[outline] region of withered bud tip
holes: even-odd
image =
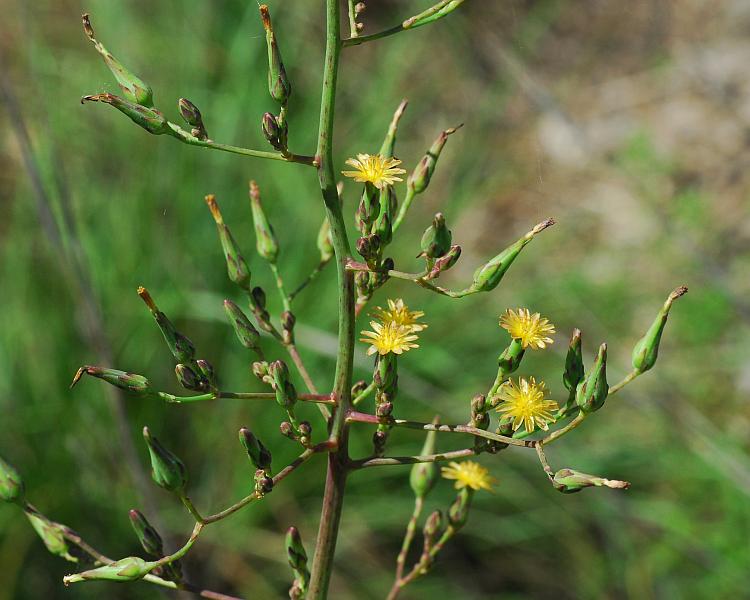
[[[625,481],[613,480],[606,480],[605,483],[606,486],[613,489],[627,489],[631,486],[630,482]]]
[[[81,366],[77,371],[70,385],[70,389],[72,389],[80,380],[83,374],[86,372],[87,366]]]
[[[272,28],[268,6],[265,3],[259,6],[260,13],[263,23],[263,25],[266,30],[270,30]]]
[[[670,300],[674,300],[684,295],[688,292],[688,287],[683,285],[675,289],[670,295]]]
[[[534,227],[531,232],[530,232],[532,236],[537,234],[549,227],[555,224],[555,219],[549,218],[542,222],[541,222]]]
[[[443,131],[444,135],[450,135],[454,133],[458,130],[463,127],[464,123],[461,123],[456,126],[445,130]]]
[[[83,28],[85,33],[89,39],[94,40],[94,31],[90,21],[90,17],[88,13],[83,13],[82,18]]]
[[[216,223],[219,224],[223,223],[222,216],[215,198],[216,195],[210,194],[205,196],[205,201],[207,204]]]
[[[255,198],[259,198],[260,196],[260,192],[259,187],[256,182],[255,180],[250,180],[249,183],[249,192],[251,197]]]

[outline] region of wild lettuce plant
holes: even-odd
[[[534,452],[550,485],[564,494],[590,487],[627,488],[630,484],[565,468],[553,469],[545,453],[549,446],[592,418],[623,387],[654,366],[671,304],[688,290],[682,286],[671,293],[651,326],[633,349],[631,373],[611,387],[607,379],[607,345],[602,343],[586,369],[579,329],[573,330],[561,376],[569,395],[561,405],[549,398],[546,384],[532,376],[514,377],[527,352],[544,352],[556,331],[549,319],[526,308],[508,309],[499,317],[499,326],[508,332],[508,342],[497,358],[497,375],[487,388],[466,401],[466,423],[443,423],[431,415],[423,422],[399,418],[398,364],[418,349],[419,335],[427,326],[424,313],[395,298],[371,309],[369,327],[358,335],[354,319],[369,306],[374,293],[395,277],[451,299],[493,291],[532,239],[555,223],[551,218],[539,223],[477,269],[466,287],[454,291],[436,283],[462,256],[442,213],[437,213],[421,239],[419,256],[425,267],[414,273],[400,271],[387,251],[415,198],[427,191],[444,146],[458,128],[444,129],[409,173],[395,155],[396,136],[407,102],[398,105],[378,152],[358,154],[337,167],[332,150],[337,79],[341,55],[349,48],[439,21],[459,8],[464,0],[444,0],[388,29],[371,35],[362,35],[365,3],[348,0],[348,36],[342,37],[340,0],[325,0],[327,29],[317,149],[311,157],[291,151],[288,114],[292,89],[267,5],[259,6],[268,52],[268,90],[279,110],[260,115],[260,128],[271,149],[262,151],[213,141],[199,108],[183,97],[177,107],[185,126],[169,120],[155,103],[151,87],[126,68],[97,39],[87,14],[83,16],[84,32],[115,77],[122,94],[100,93],[83,97],[82,101],[109,104],[151,134],[168,136],[186,144],[261,159],[300,163],[316,174],[326,216],[318,235],[319,266],[290,293],[278,265],[280,240],[287,232],[276,232],[264,211],[260,187],[251,181],[248,189],[258,255],[272,272],[284,311],[275,319],[268,310],[266,291],[253,283],[252,272],[213,195],[204,198],[217,229],[228,275],[250,312],[228,298],[223,307],[240,345],[253,357],[252,372],[267,390],[262,392],[238,392],[221,389],[213,367],[159,307],[147,289],[137,289],[174,358],[177,382],[190,393],[179,396],[155,389],[146,376],[99,366],[81,366],[72,384],[89,375],[134,395],[175,403],[194,403],[229,398],[276,402],[280,416],[279,432],[239,430],[239,440],[255,472],[246,496],[211,515],[191,501],[187,466],[145,426],[143,430],[154,482],[181,502],[196,522],[184,545],[170,554],[146,515],[135,509],[128,514],[144,554],[114,560],[95,549],[70,528],[52,520],[28,502],[21,477],[14,468],[0,459],[0,499],[19,506],[50,552],[75,564],[76,572],[64,577],[65,585],[92,580],[143,581],[174,590],[186,590],[208,598],[232,598],[185,581],[180,563],[209,526],[267,498],[278,485],[301,469],[315,470],[307,462],[316,455],[326,455],[325,489],[317,536],[310,558],[297,529],[290,525],[284,540],[291,572],[290,598],[316,600],[327,598],[347,481],[360,470],[388,466],[409,466],[414,506],[396,562],[395,576],[388,598],[396,598],[405,586],[432,570],[442,549],[467,523],[474,495],[497,485],[487,468],[469,459],[481,454],[495,455],[512,446]],[[295,342],[294,300],[329,263],[335,263],[338,281],[338,351],[332,384],[321,391],[315,387]],[[394,428],[407,428],[425,435],[421,452],[412,456],[389,455],[389,435]],[[342,202],[344,186],[338,175],[351,180],[359,199],[354,215],[356,259],[349,240]],[[455,501],[423,518],[427,497],[442,475],[456,490]],[[274,464],[269,440],[280,434],[299,447],[299,456],[287,465]],[[375,363],[370,381],[353,381],[353,353],[360,340]],[[365,457],[351,457],[348,441],[361,428],[372,432],[372,452]],[[440,453],[436,434],[463,436],[468,441],[465,449]],[[314,424],[299,418],[297,406],[304,402],[318,405],[321,417]],[[407,563],[421,524],[422,546],[413,565]],[[284,359],[268,357],[264,337],[277,343]]]

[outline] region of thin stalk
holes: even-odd
[[[358,37],[358,32],[357,28],[355,6],[356,0],[348,0],[348,15],[349,21],[350,37],[354,38]]]
[[[553,432],[540,440],[539,443],[546,445],[565,435],[580,425],[585,420],[586,416],[584,413],[579,413],[573,420],[564,427]]]
[[[249,149],[232,145],[218,143],[210,140],[200,140],[196,138],[175,132],[175,137],[190,145],[218,150],[226,152],[245,156],[290,162],[308,165],[315,166],[315,158],[310,156],[297,155],[291,153],[283,154],[275,152],[262,151]]]
[[[325,267],[329,264],[330,260],[326,260],[320,262],[313,270],[297,287],[294,291],[289,294],[289,298],[290,302],[302,291],[323,271]]]
[[[408,553],[416,531],[417,523],[423,509],[424,503],[424,498],[418,495],[415,499],[414,509],[406,528],[405,534],[399,554],[397,558],[397,564],[394,585],[402,579]]]
[[[284,285],[283,280],[279,271],[277,264],[273,263],[270,263],[270,267],[275,279],[276,285],[285,311],[291,312],[291,308],[290,299],[289,295],[286,293]]]
[[[636,378],[642,373],[634,370],[624,377],[621,381],[609,388],[608,395],[612,395],[616,393]]]
[[[317,158],[320,186],[330,226],[336,261],[339,287],[339,315],[338,348],[334,392],[339,404],[334,411],[330,427],[330,439],[337,443],[338,449],[329,453],[323,504],[313,560],[307,600],[322,600],[327,597],[344,498],[348,456],[348,430],[346,418],[351,406],[350,393],[353,367],[354,333],[354,313],[355,301],[353,275],[346,270],[346,263],[351,254],[333,169],[332,143],[337,75],[341,48],[340,33],[340,9],[338,0],[326,0],[326,47],[318,137]]]
[[[395,235],[396,230],[397,231],[404,219],[416,194],[414,188],[408,185],[406,194],[397,214],[396,218],[393,223],[392,230]]]
[[[467,448],[438,454],[392,457],[377,457],[351,461],[350,466],[351,469],[359,469],[379,466],[400,465],[406,465],[418,463],[439,462],[458,459],[478,454],[477,450],[473,448]]]
[[[376,386],[374,380],[352,400],[352,406],[356,406],[366,399],[366,398],[370,396],[375,389]]]
[[[356,46],[371,41],[379,39],[404,31],[403,24],[398,25],[374,34],[363,36],[352,37],[343,41],[342,43],[343,47],[347,47]]]

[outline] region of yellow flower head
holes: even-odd
[[[399,355],[413,348],[419,348],[418,344],[412,343],[418,339],[412,328],[392,321],[384,323],[373,320],[370,324],[374,331],[361,331],[364,337],[359,340],[371,345],[367,352],[368,356],[377,353],[381,355],[392,353]]]
[[[554,325],[551,324],[547,318],[542,318],[539,313],[532,313],[527,309],[519,308],[518,312],[508,309],[500,318],[500,326],[508,331],[513,339],[521,339],[522,347],[525,348],[530,347],[538,349],[542,349],[554,342],[548,335],[555,333]]]
[[[504,416],[513,418],[512,425],[514,431],[518,430],[523,423],[527,433],[533,432],[537,426],[544,430],[548,430],[550,424],[555,418],[551,412],[559,407],[555,401],[545,399],[546,388],[544,382],[537,383],[533,377],[529,377],[529,379],[519,378],[517,383],[511,380],[503,384],[498,391],[497,398],[501,401],[496,410]]]
[[[442,476],[447,479],[455,480],[454,488],[459,489],[468,487],[474,490],[484,489],[492,492],[492,486],[497,481],[489,473],[487,469],[479,464],[472,461],[465,461],[460,463],[454,462],[450,462],[448,467],[442,467]]]
[[[371,315],[386,324],[391,322],[408,327],[414,332],[420,332],[428,326],[422,323],[418,323],[417,320],[424,316],[424,312],[420,311],[410,311],[402,299],[392,300],[388,299],[388,308],[384,309],[378,306]]]
[[[356,159],[350,158],[346,160],[346,164],[354,168],[354,171],[342,171],[343,175],[353,178],[355,181],[363,183],[369,182],[379,189],[398,181],[403,181],[398,175],[406,174],[406,170],[397,167],[402,162],[394,158],[385,158],[380,155],[358,154]]]

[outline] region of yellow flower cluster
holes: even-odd
[[[417,321],[425,314],[421,311],[410,311],[402,299],[392,300],[388,299],[388,309],[377,307],[371,315],[379,320],[370,321],[371,331],[363,331],[361,341],[370,344],[367,353],[371,355],[377,353],[381,355],[392,353],[399,355],[413,348],[419,348],[418,344],[414,343],[418,338],[417,333],[425,329],[427,325]]]
[[[450,462],[448,467],[442,467],[442,476],[446,479],[455,480],[454,486],[456,489],[469,488],[476,490],[484,489],[492,492],[492,487],[497,481],[491,476],[486,468],[472,461],[465,461],[460,463],[454,462]]]

